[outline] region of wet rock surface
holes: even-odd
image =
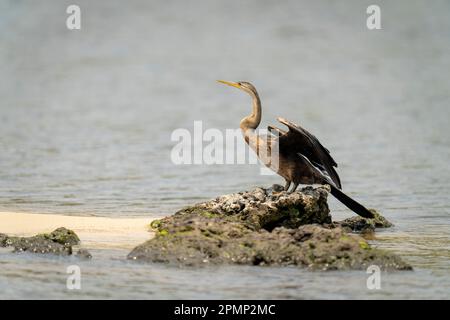
[[[91,254],[88,250],[84,249],[79,249],[77,253],[76,252],[76,257],[81,258],[79,259],[87,260],[92,259],[92,255]]]
[[[356,234],[349,233],[348,230],[358,230],[360,225],[376,226],[387,222],[380,214],[372,221],[361,221],[352,218],[336,223],[332,223],[327,202],[327,197],[329,190],[326,186],[316,187],[306,187],[294,193],[281,192],[279,185],[268,189],[257,188],[252,191],[222,196],[212,200],[183,209],[171,216],[153,222],[151,226],[157,234],[154,238],[138,246],[128,255],[129,259],[144,261],[194,266],[209,264],[232,264],[285,266],[292,265],[306,267],[315,270],[331,270],[364,269],[374,264],[383,269],[410,270],[411,267],[394,254],[371,247],[364,238]]]
[[[368,209],[374,214],[374,218],[370,219],[365,218],[358,216],[353,217],[346,219],[342,221],[336,222],[336,224],[344,228],[348,228],[350,231],[363,233],[374,232],[376,228],[388,228],[393,226],[393,224],[383,217],[380,213],[373,209]]]
[[[61,227],[49,233],[40,234],[30,237],[17,237],[0,234],[0,247],[14,247],[13,252],[26,252],[44,254],[63,255],[61,256],[70,255],[73,253],[73,246],[77,245],[81,242],[76,234],[71,230]],[[91,255],[84,249],[80,249],[77,254],[77,256],[87,257]]]

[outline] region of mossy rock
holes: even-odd
[[[13,247],[15,252],[25,252],[45,254],[66,255],[72,255],[72,246],[79,244],[81,239],[71,230],[62,227],[55,230],[50,233],[40,234],[30,237],[11,237],[0,233],[0,246],[7,247]],[[82,252],[82,256],[87,256],[87,252]]]
[[[71,246],[76,245],[80,243],[80,239],[79,238],[74,231],[67,229],[63,227],[61,227],[47,234],[37,235],[44,237],[44,238],[60,244],[63,245],[67,246]]]
[[[374,209],[369,209],[373,214],[375,218],[365,218],[358,216],[352,217],[336,223],[338,225],[344,228],[348,228],[350,231],[364,233],[370,232],[374,232],[376,228],[388,228],[394,225],[390,222],[377,211]]]
[[[252,191],[224,196],[180,210],[173,215],[159,220],[154,226],[156,233],[154,238],[138,246],[128,255],[129,259],[178,265],[198,266],[208,264],[233,264],[286,266],[291,265],[304,267],[315,270],[334,270],[363,269],[372,264],[376,264],[383,269],[411,270],[411,267],[394,254],[373,248],[359,235],[349,234],[342,228],[332,223],[326,199],[329,191],[326,187],[307,187],[293,193],[279,192],[279,188],[266,189],[258,188]]]

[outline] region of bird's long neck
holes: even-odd
[[[243,131],[244,135],[250,130],[251,131],[255,130],[259,125],[261,121],[262,110],[261,109],[261,102],[258,94],[257,93],[253,93],[251,94],[252,98],[252,112],[253,113],[241,120],[240,125],[241,130]]]

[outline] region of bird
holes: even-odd
[[[284,190],[288,192],[292,183],[291,192],[295,192],[299,184],[309,185],[316,184],[329,185],[331,194],[352,211],[365,218],[374,218],[374,214],[361,204],[347,195],[342,190],[342,185],[338,173],[336,172],[337,164],[326,147],[324,147],[316,137],[305,129],[281,117],[276,118],[280,123],[287,127],[287,131],[273,126],[268,126],[269,135],[258,134],[256,130],[260,124],[262,115],[261,100],[256,89],[250,82],[242,81],[235,82],[222,80],[216,80],[219,82],[241,90],[250,95],[252,99],[252,113],[241,120],[240,128],[246,142],[256,153],[261,162],[286,180]]]

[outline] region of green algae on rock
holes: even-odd
[[[329,191],[325,186],[315,187],[306,187],[294,193],[276,192],[279,188],[264,189],[258,188],[252,191],[222,196],[215,199],[186,208],[170,216],[151,224],[157,233],[154,238],[138,246],[128,255],[129,259],[144,261],[196,266],[207,264],[234,264],[286,266],[293,265],[322,270],[364,269],[373,263],[384,269],[395,269],[408,270],[412,268],[392,253],[372,248],[361,236],[347,233],[340,227],[332,224],[326,199]]]
[[[390,222],[378,212],[374,209],[368,209],[374,214],[374,218],[365,218],[358,216],[352,217],[335,223],[343,228],[347,228],[354,232],[359,232],[363,233],[370,232],[374,232],[376,228],[388,228],[394,225]]]
[[[63,245],[70,246],[76,245],[80,243],[80,239],[79,238],[74,231],[61,227],[56,229],[50,233],[46,234],[42,234],[43,237],[52,241]]]
[[[72,246],[79,244],[80,240],[76,234],[71,230],[61,227],[49,233],[40,234],[30,237],[20,237],[8,236],[4,234],[0,234],[0,247],[13,247],[15,252],[25,252],[45,254],[64,255],[72,255]],[[90,256],[85,249],[81,249],[82,253],[80,256],[86,257]]]

